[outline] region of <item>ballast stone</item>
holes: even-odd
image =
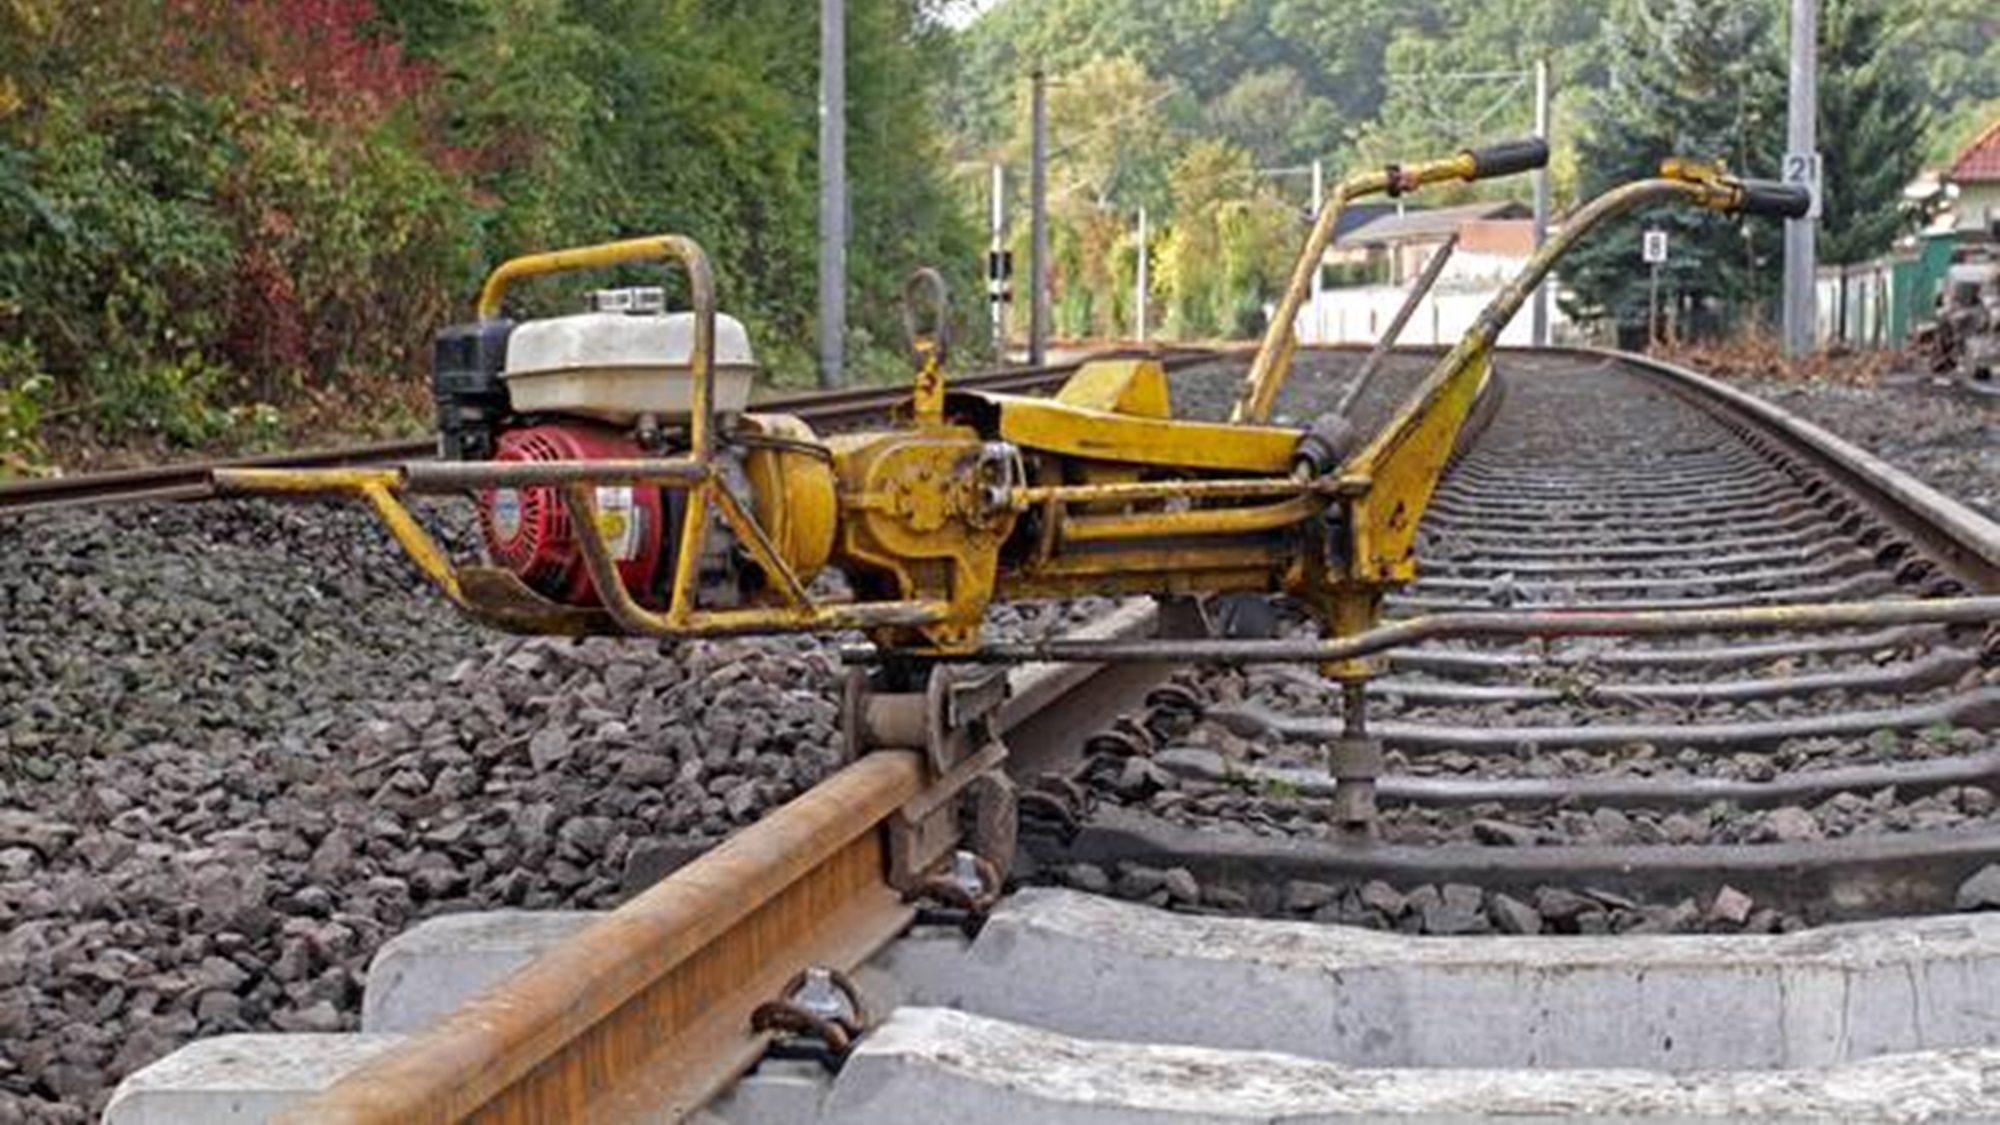
[[[1956,906],[1963,911],[1991,910],[2000,909],[2000,864],[1986,866],[1965,881],[1958,889],[1956,896]]]
[[[323,1091],[347,1073],[399,1045],[403,1036],[367,1034],[239,1034],[197,1040],[128,1076],[113,1093],[102,1118],[103,1125],[251,1125],[261,1123]]]

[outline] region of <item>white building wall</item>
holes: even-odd
[[[1394,318],[1406,298],[1406,289],[1387,285],[1329,289],[1301,310],[1297,328],[1301,344],[1374,343]],[[1403,345],[1455,344],[1502,288],[1496,279],[1489,287],[1433,289],[1419,305],[1398,341]],[[1524,346],[1532,344],[1532,314],[1525,306],[1502,331],[1501,345]],[[1551,338],[1559,338],[1569,324],[1555,301],[1551,300]]]

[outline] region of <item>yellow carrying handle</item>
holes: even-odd
[[[705,462],[712,447],[714,386],[715,299],[713,273],[706,253],[694,240],[671,233],[519,257],[503,263],[489,275],[480,293],[476,313],[482,321],[499,317],[507,290],[518,281],[560,273],[603,268],[639,261],[659,260],[679,263],[687,275],[695,316],[695,336],[690,365],[695,378],[691,406],[691,458]]]
[[[1430,184],[1454,181],[1473,181],[1522,172],[1545,166],[1549,155],[1547,143],[1539,138],[1527,138],[1464,151],[1453,157],[1408,165],[1393,165],[1348,177],[1336,185],[1314,223],[1285,291],[1281,296],[1231,412],[1230,422],[1260,424],[1267,422],[1272,407],[1288,375],[1297,344],[1295,321],[1330,245],[1345,205],[1354,199],[1385,193],[1398,196]]]

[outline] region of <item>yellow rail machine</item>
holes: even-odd
[[[1796,216],[1807,201],[1794,189],[1731,179],[1717,169],[1674,161],[1659,178],[1622,187],[1580,209],[1432,372],[1395,420],[1359,448],[1337,416],[1299,429],[1262,424],[1290,366],[1295,312],[1348,199],[1522,172],[1546,163],[1547,147],[1533,139],[1365,173],[1344,181],[1319,215],[1228,424],[1174,419],[1163,369],[1144,358],[1085,364],[1052,399],[954,391],[945,384],[941,331],[916,334],[921,369],[908,405],[883,429],[822,437],[798,419],[747,408],[754,362],[743,326],[717,312],[709,262],[693,241],[670,235],[522,258],[502,265],[484,286],[475,323],[440,334],[434,378],[442,431],[442,459],[387,468],[306,471],[238,470],[217,474],[221,489],[247,493],[348,493],[370,504],[419,568],[473,618],[516,632],[677,638],[855,629],[909,666],[979,654],[985,610],[996,601],[1103,595],[1287,594],[1316,616],[1330,637],[1353,637],[1375,627],[1383,592],[1413,579],[1416,529],[1485,375],[1497,333],[1568,247],[1603,220],[1646,203],[1676,199],[1723,211]],[[685,272],[692,310],[667,313],[658,290],[605,291],[581,314],[516,323],[500,315],[510,287],[529,278],[645,260],[676,261]],[[1369,819],[1380,753],[1366,736],[1360,690],[1368,666],[1345,658],[1324,665],[1348,686],[1347,737],[1333,754],[1343,822]],[[405,494],[468,491],[476,498],[488,559],[455,566],[403,503]],[[941,285],[925,281],[942,324]]]

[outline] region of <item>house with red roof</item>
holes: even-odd
[[[1954,225],[1958,231],[1992,231],[2000,221],[2000,120],[1996,120],[1962,151],[1942,178],[1949,189],[1955,192],[1952,207],[1956,220]]]

